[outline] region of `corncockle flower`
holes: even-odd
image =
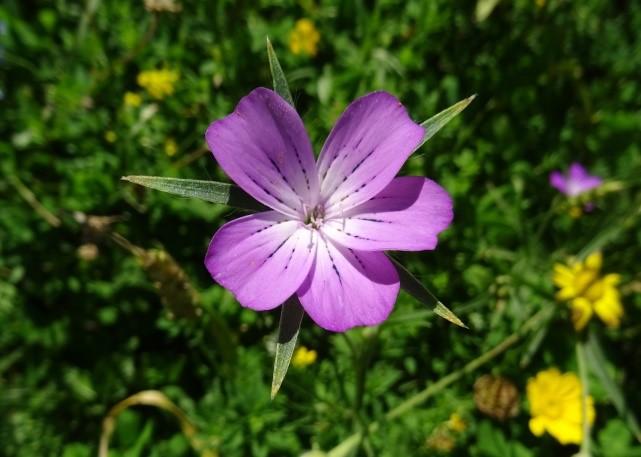
[[[438,234],[450,224],[453,216],[451,198],[445,190],[433,181],[422,177],[395,177],[409,155],[420,145],[425,133],[423,128],[411,120],[402,104],[389,93],[376,92],[363,96],[350,104],[335,125],[316,160],[303,124],[295,109],[273,91],[258,87],[241,100],[232,114],[211,124],[206,131],[206,140],[215,158],[229,177],[248,193],[271,210],[242,217],[226,224],[213,236],[204,262],[213,279],[231,291],[242,306],[261,311],[273,309],[296,293],[306,313],[320,326],[331,331],[343,331],[356,326],[380,324],[390,314],[399,291],[399,275],[384,250],[418,251],[436,248]]]
[[[568,171],[565,175],[559,171],[553,171],[549,177],[550,185],[569,197],[575,197],[581,194],[599,186],[602,184],[602,179],[597,176],[590,175],[585,168],[576,162],[571,164]]]

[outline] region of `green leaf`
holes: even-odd
[[[475,13],[476,21],[480,23],[486,20],[491,14],[495,8],[498,4],[500,0],[478,0],[476,6]]]
[[[281,386],[288,369],[296,344],[300,328],[304,314],[304,311],[299,301],[296,297],[292,297],[282,305],[278,337],[277,341],[271,392],[271,398],[274,399]]]
[[[327,457],[349,457],[355,454],[356,451],[362,440],[362,436],[359,434],[354,434],[342,442],[336,447],[326,454]]]
[[[450,310],[410,272],[399,262],[395,258],[390,257],[398,272],[400,281],[401,288],[422,303],[428,306],[434,306],[433,312],[443,318],[456,325],[467,329],[468,327]]]
[[[239,208],[257,211],[261,211],[266,209],[265,207],[239,188],[231,184],[212,181],[183,179],[153,176],[125,176],[120,179],[127,181],[146,187],[184,197],[196,198],[210,202],[227,205]]]
[[[266,39],[268,58],[273,81],[273,86],[275,91],[292,106],[295,106],[288,86],[287,80],[271,43],[269,38]]]
[[[476,97],[476,95],[471,96],[462,100],[424,121],[421,125],[425,130],[425,135],[421,143],[415,148],[418,149],[430,139],[442,128],[469,105]]]
[[[641,448],[632,443],[633,437],[625,423],[621,419],[615,418],[608,421],[605,426],[598,432],[598,440],[601,450],[603,457],[641,457]]]
[[[598,339],[594,331],[591,330],[586,347],[586,353],[588,364],[593,372],[596,374],[619,414],[626,422],[630,430],[638,441],[641,442],[641,429],[637,420],[634,414],[628,407],[623,392],[607,371],[607,362]]]

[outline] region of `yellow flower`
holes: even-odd
[[[320,39],[320,35],[313,22],[308,19],[301,19],[296,22],[294,29],[290,33],[290,38],[289,43],[291,52],[297,55],[302,53],[311,56],[315,56],[317,52],[317,45]]]
[[[164,145],[164,149],[167,156],[171,157],[175,155],[178,151],[178,147],[174,139],[172,138],[167,138],[165,141]]]
[[[294,367],[301,368],[308,366],[314,363],[317,358],[317,354],[315,350],[310,350],[303,346],[301,346],[295,350],[291,363]]]
[[[600,272],[602,264],[602,256],[600,252],[592,253],[584,262],[577,261],[568,265],[556,264],[554,268],[553,281],[560,288],[555,297],[561,301],[569,301],[573,325],[577,331],[582,330],[587,324],[594,313],[609,327],[615,328],[619,326],[623,313],[623,309],[617,287],[621,277],[616,274],[610,274],[600,277]]]
[[[583,214],[583,211],[581,207],[577,205],[574,205],[569,208],[569,214],[571,218],[576,219],[580,218]]]
[[[459,414],[455,412],[451,414],[447,424],[450,429],[457,432],[462,432],[466,430],[467,424]]]
[[[527,395],[530,406],[530,412],[532,417],[529,422],[529,428],[535,436],[542,436],[546,431],[562,444],[581,444],[583,415],[582,406],[582,385],[575,373],[567,373],[561,374],[557,369],[553,368],[538,373],[535,377],[528,380],[527,387]],[[588,396],[587,401],[587,420],[591,425],[595,419],[595,411],[592,397]]]
[[[124,101],[125,106],[130,107],[139,107],[142,101],[142,97],[137,93],[128,91],[124,95],[123,101]]]
[[[117,135],[114,131],[110,130],[108,130],[107,132],[106,130],[104,137],[106,141],[110,143],[114,143],[117,139]]]
[[[138,84],[146,90],[153,98],[162,99],[174,93],[174,86],[179,77],[178,73],[171,70],[164,69],[160,70],[154,70],[144,71],[138,74],[137,80]]]

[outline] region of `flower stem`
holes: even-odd
[[[578,365],[581,382],[581,407],[582,429],[582,440],[579,453],[576,457],[591,457],[590,446],[590,438],[591,428],[588,416],[589,379],[588,378],[585,343],[585,340],[582,338],[577,341],[576,348]]]
[[[401,416],[406,412],[423,403],[427,400],[464,376],[472,372],[500,355],[520,341],[527,334],[536,329],[551,316],[554,311],[554,307],[546,307],[532,316],[517,330],[496,346],[469,362],[459,370],[452,372],[408,399],[389,411],[385,416],[385,420],[392,420]],[[341,457],[346,456],[362,441],[363,433],[356,433],[348,437],[327,453],[327,457]],[[368,428],[369,433],[376,432],[381,424],[373,421]]]

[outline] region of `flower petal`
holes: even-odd
[[[265,88],[257,88],[239,102],[234,112],[226,117],[210,124],[205,135],[208,146],[222,168],[232,180],[260,202],[276,210],[289,215],[302,214],[304,205],[313,206],[316,202],[319,185],[311,144],[300,118],[294,108],[274,92]]]
[[[218,230],[211,241],[205,259],[205,265],[214,280],[233,293],[242,306],[261,311],[271,309],[281,304],[296,291],[309,272],[314,256],[310,243],[313,232],[305,228],[301,222],[289,220],[286,216],[273,210],[246,216],[229,222]]]
[[[582,297],[578,297],[573,299],[570,305],[571,313],[571,319],[573,324],[576,331],[582,331],[588,323],[592,317],[593,311],[591,303],[586,299]]]
[[[323,232],[341,244],[353,249],[371,251],[394,250],[417,251],[434,249],[437,244],[437,235],[450,225],[453,217],[452,199],[443,188],[433,181],[420,177],[400,177],[394,179],[384,190],[370,200],[348,211],[341,217],[329,220],[323,226]]]
[[[590,175],[585,168],[580,163],[575,162],[571,164],[568,173],[568,187],[567,191],[570,196],[575,196],[597,187],[602,183],[602,179],[597,176]]]
[[[425,133],[423,128],[411,120],[402,104],[393,96],[384,92],[374,92],[358,99],[351,103],[336,123],[322,149],[318,163],[319,174],[321,181],[321,198],[326,204],[326,211],[337,210],[346,210],[366,201],[380,192],[392,180],[408,157],[420,143]]]
[[[398,274],[389,259],[382,252],[362,252],[349,249],[318,236],[316,259],[306,279],[297,292],[304,309],[319,326],[332,331],[341,332],[357,326],[375,325],[384,321],[392,310],[400,287]]]
[[[550,185],[555,188],[562,193],[567,194],[567,181],[565,176],[561,172],[557,171],[550,172],[549,179]]]

